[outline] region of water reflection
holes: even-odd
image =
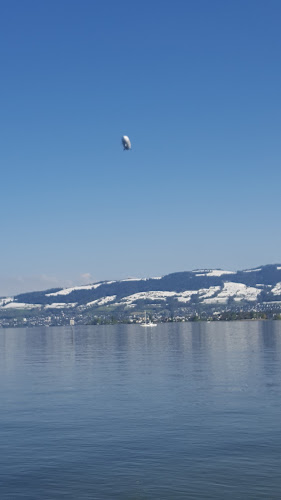
[[[269,388],[270,387],[274,388],[280,387],[280,342],[281,326],[279,321],[264,321],[259,323],[260,331],[260,345],[261,363],[263,363],[265,379],[265,382]]]
[[[0,458],[0,464],[4,481],[0,488],[1,498],[82,498],[159,498],[163,499],[192,498],[204,499],[265,498],[280,498],[280,450],[281,442],[279,401],[281,368],[280,322],[250,322],[163,324],[151,330],[132,325],[6,330],[0,330],[0,394],[2,405],[0,416],[0,439],[4,453]]]
[[[187,364],[191,363],[195,374],[200,370],[204,372],[208,367],[209,375],[216,374],[217,377],[222,369],[226,373],[237,372],[237,366],[232,366],[239,358],[243,364],[243,372],[247,371],[252,368],[253,361],[259,363],[261,354],[263,361],[263,366],[268,373],[279,371],[278,366],[280,359],[280,327],[279,322],[260,321],[260,322],[214,323],[163,324],[152,330],[146,329],[131,325],[75,327],[63,328],[41,328],[15,330],[9,329],[0,331],[0,351],[2,370],[5,363],[11,367],[15,363],[15,370],[19,365],[34,364],[55,364],[59,361],[66,366],[73,362],[86,364],[94,361],[99,362],[104,358],[114,359],[122,364],[127,363],[133,368],[135,363],[143,362],[144,358],[154,361],[158,360],[175,361],[178,368],[183,369]]]

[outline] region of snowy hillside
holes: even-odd
[[[173,273],[162,277],[139,279],[129,278],[125,280],[100,282],[81,286],[21,294],[17,296],[0,299],[0,311],[25,310],[39,309],[43,311],[60,310],[86,311],[93,310],[127,311],[138,310],[148,306],[158,310],[168,308],[197,308],[226,306],[233,307],[272,302],[281,304],[281,265],[269,265],[240,271],[227,271],[219,269],[203,269],[186,272]]]

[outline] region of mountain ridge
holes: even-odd
[[[270,301],[281,299],[281,264],[269,264],[255,268],[235,271],[228,271],[220,269],[198,269],[167,274],[161,277],[153,278],[131,278],[120,280],[104,281],[67,288],[54,288],[42,291],[22,293],[12,297],[3,297],[0,301],[0,309],[42,307],[55,308],[57,303],[61,305],[56,307],[63,308],[62,303],[66,308],[73,307],[98,307],[106,303],[120,307],[129,302],[132,308],[132,295],[137,302],[145,300],[150,302],[164,300],[166,294],[167,298],[174,296],[179,302],[188,303],[226,303],[227,299],[232,298],[236,302],[261,302],[265,300]],[[214,300],[206,302],[207,298]],[[172,291],[174,295],[168,294]],[[226,284],[232,283],[232,286]]]

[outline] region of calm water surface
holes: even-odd
[[[281,322],[244,322],[159,325],[151,330],[135,326],[82,327],[0,330],[0,394],[1,400],[0,423],[0,499],[7,499],[108,499],[164,499],[277,499],[281,499]]]

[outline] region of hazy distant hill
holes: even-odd
[[[8,297],[0,300],[0,311],[4,311],[36,309],[42,311],[73,310],[73,313],[87,311],[133,312],[148,307],[152,310],[163,310],[167,309],[192,310],[198,306],[202,308],[235,307],[240,306],[273,303],[281,302],[281,265],[275,264],[235,272],[216,269],[205,269],[173,273],[159,278],[137,279],[130,279],[118,281],[109,281],[63,289],[57,289],[21,294],[14,297]]]

